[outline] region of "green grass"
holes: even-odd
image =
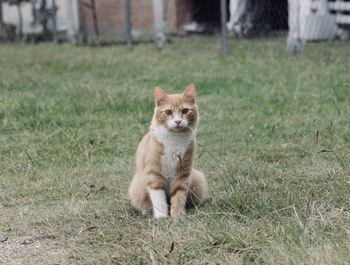
[[[44,44],[35,46],[23,45],[0,45],[0,234],[5,234],[9,240],[0,243],[0,263],[8,264],[350,264],[350,51],[348,43],[319,43],[306,45],[302,56],[293,58],[286,55],[285,40],[263,39],[256,41],[232,41],[230,54],[226,58],[220,57],[218,38],[174,39],[161,53],[151,45],[139,45],[130,53],[125,47],[89,48]],[[138,141],[148,129],[153,110],[153,87],[159,84],[170,92],[181,91],[189,81],[196,83],[199,95],[198,101],[201,118],[198,133],[199,145],[196,156],[196,166],[206,172],[212,201],[203,206],[190,211],[185,218],[157,220],[140,216],[131,207],[127,197],[127,190],[134,168],[133,158]]]

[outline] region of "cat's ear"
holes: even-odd
[[[155,101],[157,106],[159,106],[163,103],[165,102],[168,97],[167,93],[161,88],[158,85],[156,88],[155,86],[154,93]]]
[[[189,83],[191,84],[188,84],[183,94],[183,95],[186,99],[187,100],[192,103],[194,104],[196,99],[196,88],[194,84],[193,83]]]

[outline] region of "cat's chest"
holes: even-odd
[[[161,170],[164,177],[168,179],[172,179],[176,177],[177,170],[181,162],[184,158],[184,156],[188,149],[190,145],[194,140],[193,135],[187,134],[182,135],[178,134],[172,135],[167,134],[163,135],[158,135],[157,139],[159,140],[163,147],[163,153],[161,156]]]
[[[169,179],[170,178],[174,178],[176,175],[177,169],[184,157],[184,155],[188,149],[189,143],[185,142],[186,143],[179,143],[176,145],[172,144],[168,144],[170,143],[164,145],[164,153],[161,157],[161,162],[162,172],[163,176]]]

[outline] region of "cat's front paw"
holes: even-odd
[[[157,211],[154,215],[155,219],[167,218],[168,217],[168,213],[158,212]]]
[[[185,209],[179,208],[173,208],[172,206],[170,213],[171,217],[173,218],[177,218],[185,215],[186,213]]]

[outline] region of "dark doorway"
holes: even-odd
[[[193,20],[199,23],[202,23],[208,26],[213,27],[220,27],[221,23],[220,2],[220,0],[192,0],[192,8]],[[229,0],[227,0],[227,10],[229,10]]]
[[[273,31],[281,31],[288,30],[288,0],[246,0],[246,15],[241,19],[245,20],[249,17],[250,22],[253,24],[252,26],[258,35]],[[220,0],[192,0],[192,17],[194,21],[204,24],[210,27],[220,27]],[[227,8],[228,12],[227,17],[229,18],[229,0],[227,0]]]
[[[267,8],[266,9],[266,15],[269,21],[270,26],[272,31],[279,31],[288,30],[288,1],[286,0],[268,0],[266,4]]]

